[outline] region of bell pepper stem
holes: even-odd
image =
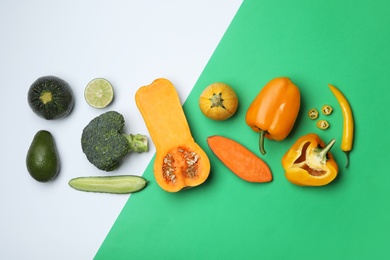
[[[265,136],[267,132],[268,131],[262,130],[260,129],[259,147],[261,154],[265,155],[266,153],[265,149],[264,148],[264,144]]]
[[[333,138],[324,148],[320,149],[319,153],[319,157],[325,158],[327,153],[329,152],[332,147],[335,143],[335,139]]]

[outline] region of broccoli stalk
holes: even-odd
[[[137,152],[139,153],[146,152],[148,149],[147,137],[144,135],[138,134],[134,135],[132,134],[126,135],[128,134],[121,134],[126,137],[129,143],[130,151]]]
[[[108,171],[112,171],[118,167],[123,157],[125,157],[128,153],[133,152],[141,153],[148,151],[148,145],[147,136],[139,134],[134,135],[132,134],[128,135],[123,133],[123,130],[125,122],[124,117],[119,113],[115,111],[109,111],[98,116],[90,121],[88,125],[83,130],[81,138],[81,143],[82,149],[88,160],[100,170]]]

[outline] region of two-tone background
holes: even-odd
[[[389,238],[388,210],[389,188],[387,147],[389,143],[387,114],[390,55],[389,4],[385,1],[292,1],[244,0],[242,4],[238,1],[223,1],[183,3],[177,1],[136,3],[93,1],[82,3],[62,3],[38,2],[19,5],[7,1],[1,9],[2,59],[4,121],[2,128],[4,142],[1,152],[3,184],[1,198],[3,207],[1,219],[2,254],[5,258],[74,259],[250,259],[385,259],[389,257],[387,242]],[[194,137],[209,156],[212,166],[210,178],[203,186],[177,194],[170,194],[161,190],[153,180],[152,168],[154,148],[146,155],[130,156],[116,173],[121,174],[142,174],[152,181],[147,189],[129,197],[79,193],[67,187],[67,179],[82,175],[102,175],[83,158],[79,143],[80,131],[89,120],[101,112],[88,107],[82,97],[83,88],[90,79],[100,76],[111,80],[118,96],[110,107],[125,114],[128,132],[147,132],[134,101],[134,93],[139,86],[148,84],[156,77],[168,77],[177,87]],[[207,147],[206,136],[218,134],[233,138],[256,153],[258,136],[245,125],[245,111],[264,83],[277,76],[289,76],[301,88],[302,106],[294,131],[284,142],[267,142],[267,154],[262,158],[269,164],[275,179],[267,184],[244,183],[223,166]],[[315,188],[294,186],[286,180],[280,162],[282,156],[299,136],[313,131],[326,141],[336,137],[336,145],[332,150],[340,167],[339,177],[329,186]],[[29,110],[25,97],[29,83],[42,74],[58,74],[74,86],[77,100],[75,110],[68,118],[57,122],[47,122],[37,117]],[[51,130],[57,141],[63,160],[63,168],[57,180],[49,185],[36,184],[27,174],[24,167],[24,157],[35,131],[43,128]],[[216,81],[224,81],[236,89],[240,103],[236,116],[224,122],[213,122],[202,115],[197,106],[197,98],[205,86]],[[356,124],[354,148],[350,155],[350,168],[344,169],[345,158],[339,147],[341,140],[342,116],[336,100],[327,87],[328,82],[338,86],[351,102]],[[332,127],[325,131],[318,130],[305,114],[311,107],[321,107],[325,102],[336,109],[329,118]]]

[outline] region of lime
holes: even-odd
[[[109,81],[103,78],[96,78],[89,82],[86,87],[84,93],[85,99],[87,103],[91,106],[95,108],[103,108],[107,106],[112,102],[114,95],[113,87]]]

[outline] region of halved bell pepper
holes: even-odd
[[[282,165],[285,170],[285,175],[288,180],[296,185],[305,186],[321,186],[326,185],[331,182],[337,177],[338,171],[338,166],[333,156],[329,151],[336,141],[333,138],[326,146],[317,134],[311,133],[299,138],[295,143],[282,158]]]
[[[264,137],[278,141],[284,140],[289,134],[293,127],[299,112],[300,106],[300,92],[297,86],[287,77],[281,77],[273,79],[265,85],[256,97],[248,109],[246,115],[246,123],[255,131],[260,133],[259,146],[261,154],[266,154],[264,147]]]

